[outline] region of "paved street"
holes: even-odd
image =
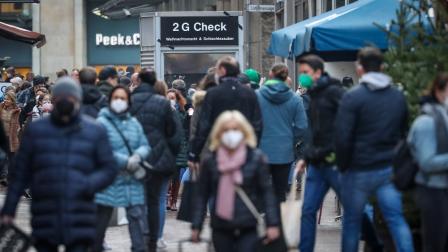
[[[336,209],[335,197],[334,193],[329,193],[326,198],[323,209],[321,224],[318,228],[318,232],[315,252],[332,252],[339,251],[340,237],[340,223],[333,220],[337,216]],[[189,235],[189,225],[176,220],[175,213],[170,212],[165,226],[165,239],[168,245],[168,249],[162,252],[173,252],[178,251],[178,242],[188,237]],[[106,240],[108,245],[112,248],[112,252],[119,252],[130,251],[130,240],[128,234],[127,225],[109,228],[107,234]],[[18,209],[18,213],[16,223],[27,232],[30,232],[29,221],[29,210],[30,200],[22,199]],[[195,246],[190,244],[186,244],[183,251],[193,251],[198,252],[207,251],[206,247],[202,245]],[[210,236],[210,229],[207,227],[204,232],[203,237],[209,240]],[[3,204],[5,191],[2,191],[0,197],[1,206]]]

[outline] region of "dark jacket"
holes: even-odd
[[[142,125],[150,146],[152,149],[147,161],[154,167],[155,171],[166,174],[170,174],[176,170],[176,156],[179,152],[182,138],[182,126],[178,118],[172,109],[169,101],[164,97],[157,94],[151,85],[144,83],[133,91],[131,99],[132,103],[131,114],[136,117]]]
[[[24,104],[22,105],[24,106],[21,111],[20,115],[19,120],[20,125],[23,126],[27,121],[31,115],[33,109],[36,104],[36,99],[33,87],[29,88],[26,95],[27,97],[27,102]]]
[[[11,170],[12,181],[8,189],[7,197],[1,214],[15,216],[16,208],[25,188],[30,188],[33,198],[31,206],[33,235],[34,239],[47,241],[53,244],[63,244],[68,245],[79,242],[93,242],[96,232],[96,207],[93,201],[95,193],[112,183],[118,171],[108,139],[106,130],[91,119],[78,117],[74,122],[67,126],[62,127],[54,123],[51,118],[47,117],[30,124],[24,132],[22,144],[17,155],[15,168]]]
[[[307,118],[301,97],[294,94],[286,84],[277,80],[269,80],[256,92],[262,113],[263,123],[264,127],[260,143],[260,149],[267,155],[269,164],[285,164],[292,163],[294,159],[295,150],[294,146],[305,133],[308,126]]]
[[[246,117],[253,127],[258,139],[260,139],[262,131],[262,118],[260,109],[255,92],[252,90],[247,88],[240,84],[237,78],[225,77],[221,79],[221,83],[216,87],[209,89],[202,104],[194,139],[190,144],[189,161],[199,161],[199,156],[206,142],[215,121],[222,112],[230,110],[238,110]]]
[[[362,170],[379,169],[391,166],[394,155],[394,150],[399,140],[404,137],[407,127],[407,106],[404,95],[396,88],[391,85],[391,80],[388,76],[377,73],[368,73],[360,80],[361,84],[353,88],[345,94],[341,101],[337,121],[336,144],[336,155],[339,168],[343,171],[348,169],[353,170]],[[368,76],[374,76],[369,79]]]
[[[82,114],[90,116],[97,119],[99,111],[103,108],[108,106],[108,104],[107,97],[101,93],[97,87],[93,85],[86,84],[82,84],[81,86],[83,91],[83,103],[81,107],[81,112]]]
[[[235,195],[234,218],[231,222],[222,219],[215,215],[215,200],[217,196],[218,187],[220,174],[218,170],[216,158],[216,152],[207,155],[202,161],[201,170],[199,181],[198,195],[194,198],[196,206],[193,213],[193,218],[192,227],[195,229],[202,229],[208,203],[211,199],[211,226],[215,229],[243,229],[256,227],[257,221],[249,210],[237,194]],[[267,226],[279,226],[280,220],[275,198],[272,187],[270,183],[268,167],[266,158],[261,151],[248,148],[246,164],[242,167],[243,177],[243,184],[241,187],[255,205],[260,209],[264,209]]]
[[[113,88],[114,88],[109,82],[105,81],[99,81],[97,85],[98,87],[98,89],[104,96],[109,97],[109,95]]]
[[[327,74],[325,73],[308,92],[310,99],[309,108],[311,136],[311,143],[308,144],[304,154],[307,161],[309,163],[316,166],[323,165],[331,165],[335,162],[326,160],[334,151],[334,140],[335,122],[340,100],[344,92],[344,89],[339,80],[332,78]]]

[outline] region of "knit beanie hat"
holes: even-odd
[[[72,78],[68,77],[62,77],[57,80],[52,90],[52,96],[55,97],[66,96],[70,96],[75,98],[79,101],[82,101],[82,90],[79,84],[76,83]]]

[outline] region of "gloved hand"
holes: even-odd
[[[136,154],[135,154],[130,157],[129,158],[127,164],[126,170],[130,172],[131,173],[133,173],[139,169],[141,160],[140,156]]]

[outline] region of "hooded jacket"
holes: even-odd
[[[392,81],[390,77],[381,73],[371,72],[364,75],[360,80],[360,85],[354,87],[343,96],[338,113],[336,128],[336,156],[339,169],[343,170],[368,170],[385,168],[392,165],[392,161],[394,156],[394,150],[400,139],[402,139],[406,133],[408,112],[404,95],[396,88],[392,86]]]
[[[304,152],[304,155],[307,162],[315,166],[326,165],[334,165],[334,161],[327,161],[326,158],[334,152],[334,140],[335,122],[340,100],[345,91],[344,90],[339,80],[332,78],[326,72],[322,76],[308,92],[310,98],[309,107],[309,118],[311,133],[311,141],[307,146]]]
[[[83,102],[81,108],[81,113],[90,116],[94,118],[97,118],[99,111],[103,108],[108,106],[107,97],[101,93],[97,87],[93,85],[86,84],[82,84],[81,87],[82,87],[83,95]]]
[[[260,142],[260,149],[267,155],[269,164],[286,164],[294,161],[294,146],[303,135],[308,126],[307,118],[301,97],[294,94],[285,83],[277,80],[270,80],[256,92],[262,115],[264,125],[262,135]]]

